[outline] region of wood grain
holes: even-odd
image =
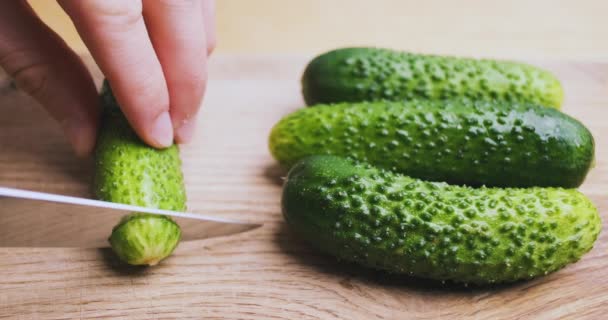
[[[174,255],[156,268],[142,269],[121,266],[107,250],[0,248],[0,318],[39,319],[107,318],[114,317],[135,319],[212,318],[248,319],[371,319],[375,318],[460,319],[602,319],[608,311],[608,236],[603,232],[594,249],[579,262],[551,275],[531,281],[489,288],[470,288],[383,274],[340,263],[318,253],[290,234],[283,222],[279,205],[282,171],[267,152],[267,136],[272,125],[282,116],[302,106],[299,90],[299,76],[309,57],[285,56],[215,56],[211,63],[211,80],[194,142],[181,148],[191,211],[263,222],[263,227],[248,233],[181,244]],[[33,101],[12,88],[5,76],[0,79],[0,185],[4,185],[72,195],[89,196],[90,160],[75,159],[57,127]],[[605,187],[608,181],[607,143],[608,131],[608,64],[573,62],[536,63],[555,72],[564,83],[567,95],[565,110],[589,126],[597,140],[597,164],[580,190],[591,197],[600,210],[606,227],[608,203]],[[99,81],[99,72],[93,69]]]

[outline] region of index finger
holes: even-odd
[[[170,146],[173,142],[173,128],[169,112],[169,95],[164,75],[160,64],[148,35],[142,15],[142,1],[102,0],[60,0],[59,3],[72,19],[80,35],[111,85],[114,93],[125,115],[138,135],[147,143],[158,148]]]
[[[194,131],[196,115],[201,104],[206,85],[207,75],[206,66],[207,50],[203,18],[201,12],[201,0],[168,1],[148,0],[143,0],[143,12],[149,35],[163,69],[169,92],[170,112],[175,132],[175,140],[179,143],[184,143],[189,141]]]

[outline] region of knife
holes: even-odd
[[[205,215],[156,209],[67,196],[2,187],[0,187],[0,247],[63,247],[100,248],[109,246],[107,239],[110,235],[113,227],[118,223],[123,216],[132,212],[138,212],[170,216],[180,225],[182,232],[182,241],[196,240],[235,234],[254,229],[262,225],[237,221]]]

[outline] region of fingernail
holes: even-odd
[[[88,156],[91,151],[93,142],[91,141],[91,137],[90,128],[83,126],[83,122],[78,119],[65,119],[61,124],[66,135],[71,144],[75,154],[80,157]]]
[[[195,130],[196,125],[195,127],[196,122],[195,119],[187,119],[183,120],[181,125],[177,130],[176,135],[176,139],[177,139],[179,143],[186,143],[190,141],[191,140]]]
[[[162,112],[156,119],[152,128],[151,138],[154,139],[159,147],[170,147],[173,143],[173,125],[172,127],[170,116],[168,112]]]

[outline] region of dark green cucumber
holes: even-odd
[[[600,231],[601,222],[597,211],[589,199],[574,189],[548,188],[511,189],[458,187],[443,183],[427,182],[373,168],[369,165],[356,165],[351,161],[332,156],[314,156],[301,161],[292,168],[285,183],[282,200],[283,214],[291,229],[321,250],[344,260],[391,272],[432,279],[481,284],[517,281],[547,274],[578,260],[591,249]]]
[[[547,71],[530,65],[514,62],[415,54],[379,48],[343,48],[324,53],[311,61],[305,70],[302,80],[303,97],[308,105],[323,103],[366,101],[383,99],[400,101],[417,98],[440,99],[463,97],[475,99],[498,99],[531,103],[560,108],[563,98],[563,90],[557,78]]]
[[[590,132],[578,121],[554,109],[528,104],[472,101],[467,99],[449,100],[450,101],[414,100],[406,102],[389,102],[385,101],[323,105],[298,110],[282,119],[272,130],[269,141],[271,153],[281,163],[290,166],[303,157],[321,154],[334,154],[368,162],[376,166],[423,179],[458,184],[514,187],[543,186],[577,187],[582,183],[593,162],[594,154],[594,141]]]
[[[135,133],[121,112],[108,86],[105,82],[101,96],[103,107],[103,115],[95,152],[95,166],[94,191],[97,198],[101,200],[167,210],[182,211],[186,209],[186,196],[178,148],[176,145],[160,150],[147,146]],[[121,259],[130,264],[155,264],[170,254],[177,245],[181,234],[179,226],[168,217],[149,214],[134,214],[124,219],[115,227],[109,240],[114,250]]]

